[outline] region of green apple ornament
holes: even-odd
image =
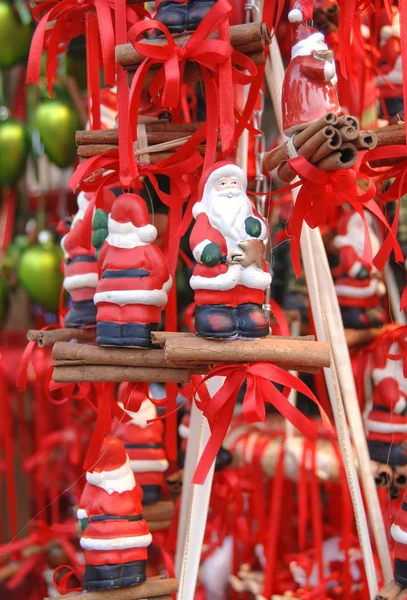
[[[28,131],[23,122],[11,117],[7,117],[1,121],[1,112],[4,107],[0,107],[0,186],[13,185],[21,176],[24,172],[30,148],[30,139]]]
[[[31,25],[22,23],[19,16],[12,6],[12,3],[6,0],[0,0],[0,68],[7,69],[20,63],[25,62],[28,56],[32,34],[32,30]]]
[[[35,112],[34,121],[46,154],[51,162],[55,163],[60,168],[66,168],[72,164],[76,156],[76,152],[75,133],[79,126],[79,122],[78,117],[75,111],[69,104],[56,100],[47,100],[39,105]]]
[[[59,245],[54,242],[48,232],[41,232],[39,235],[39,242],[29,248],[22,254],[18,269],[18,278],[21,285],[28,293],[33,302],[45,309],[54,312],[58,312],[60,293],[63,280],[63,275],[61,271],[61,261],[63,256],[63,252]]]

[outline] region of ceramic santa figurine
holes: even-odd
[[[266,223],[252,205],[246,193],[247,181],[243,170],[231,163],[223,162],[214,165],[203,177],[200,184],[200,201],[194,205],[193,214],[196,219],[190,238],[190,244],[193,255],[197,262],[190,280],[190,284],[195,293],[195,326],[197,334],[204,337],[221,338],[245,337],[253,338],[266,336],[269,332],[269,322],[262,308],[266,289],[270,286],[271,276],[264,255],[268,235]]]
[[[125,388],[119,389],[118,405],[132,418],[129,422],[117,422],[114,427],[115,434],[124,444],[127,453],[130,459],[130,465],[143,491],[143,504],[151,504],[159,501],[165,478],[165,473],[168,467],[168,463],[163,445],[164,425],[160,419],[149,423],[147,422],[157,418],[157,411],[155,405],[140,391],[134,390],[128,398],[123,395]]]
[[[345,328],[363,329],[369,327],[381,327],[386,321],[386,314],[381,304],[381,298],[386,292],[385,286],[377,269],[370,263],[365,260],[363,256],[365,234],[362,217],[355,211],[350,211],[342,216],[338,223],[338,233],[333,242],[339,253],[339,266],[333,271],[336,277],[335,286]],[[372,227],[372,220],[370,214],[366,213],[370,239],[372,247],[373,257],[380,247],[378,238]]]
[[[195,31],[201,21],[210,9],[216,2],[216,0],[156,0],[157,12],[155,19],[164,24],[171,33],[180,33],[186,31]]]
[[[286,135],[291,136],[296,132],[302,130],[314,121],[322,117],[327,113],[344,114],[339,102],[336,86],[337,79],[333,52],[327,47],[322,33],[305,23],[300,8],[295,8],[289,12],[288,18],[294,29],[294,43],[291,54],[291,59],[285,74],[282,91],[282,107],[283,129]]]
[[[70,231],[61,239],[61,244],[65,257],[64,276],[63,287],[69,292],[72,302],[72,307],[67,314],[64,321],[65,327],[88,327],[96,325],[96,309],[93,299],[98,280],[98,268],[95,256],[95,249],[92,245],[90,249],[85,248],[86,245],[81,227],[90,199],[84,192],[80,192],[77,198],[78,210],[72,221]]]
[[[99,209],[95,214],[93,224],[94,232],[92,240],[97,250],[97,259],[102,272],[94,298],[97,309],[97,336],[96,341],[99,345],[133,347],[151,347],[151,332],[158,327],[162,311],[168,300],[167,294],[171,286],[171,279],[165,258],[155,242],[158,230],[149,222],[149,217],[145,201],[135,194],[124,194],[114,201],[109,217]]]
[[[392,466],[403,466],[407,464],[407,381],[403,374],[403,360],[394,360],[387,358],[382,345],[378,345],[373,358],[374,362],[372,376],[374,385],[373,404],[371,409],[366,418],[366,431],[370,456],[372,460]],[[399,345],[396,341],[390,346],[389,354],[396,354],[400,352]]]
[[[153,539],[142,514],[142,490],[135,480],[123,443],[116,438],[110,437],[104,440],[99,458],[93,470],[86,473],[86,482],[79,504],[77,514],[82,530],[80,545],[83,549],[86,566],[82,581],[82,585],[85,590],[97,590],[121,588],[141,584],[146,578],[147,548]]]
[[[380,62],[379,71],[381,73],[377,76],[376,81],[380,97],[385,105],[385,111],[391,122],[398,122],[398,115],[403,120],[404,110],[402,87],[402,69],[401,56],[400,33],[400,19],[398,7],[393,6],[390,20],[387,10],[383,9],[379,15],[378,20],[380,40],[379,44],[380,54]]]
[[[394,551],[394,580],[403,586],[407,586],[407,488],[403,495],[403,500],[399,511],[396,516],[391,529],[391,534],[395,542]]]

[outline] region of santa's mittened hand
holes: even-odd
[[[101,209],[97,209],[94,216],[92,225],[93,229],[92,238],[92,243],[96,250],[100,250],[101,247],[108,235],[108,215],[105,211]]]
[[[257,219],[253,217],[248,217],[245,221],[245,227],[246,233],[252,237],[257,238],[261,235],[262,227],[262,226],[261,222]]]
[[[217,265],[221,260],[221,250],[219,246],[216,242],[212,242],[207,244],[203,250],[201,256],[201,262],[206,266],[213,267]]]
[[[369,277],[369,273],[366,268],[362,266],[358,273],[356,277],[357,279],[362,280],[366,279]]]

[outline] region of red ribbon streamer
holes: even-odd
[[[211,436],[203,452],[195,472],[192,482],[196,484],[203,484],[225,436],[231,421],[238,393],[244,382],[247,386],[242,408],[244,417],[247,423],[263,422],[265,418],[265,402],[270,403],[306,437],[314,440],[318,432],[316,426],[303,415],[298,409],[288,402],[287,396],[290,389],[294,389],[304,394],[316,403],[327,426],[330,427],[328,418],[311,390],[300,380],[290,373],[272,364],[263,362],[256,363],[221,365],[216,367],[204,378],[196,391],[201,398],[195,402],[208,420],[211,431]],[[211,398],[206,387],[205,382],[216,376],[226,377],[223,384],[216,394]],[[273,383],[285,386],[283,393],[278,390]]]

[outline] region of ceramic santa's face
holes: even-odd
[[[241,190],[242,186],[238,179],[234,177],[228,176],[230,177],[224,177],[215,183],[214,189],[218,192],[225,192],[224,196],[225,195],[229,197],[233,197],[233,189]]]

